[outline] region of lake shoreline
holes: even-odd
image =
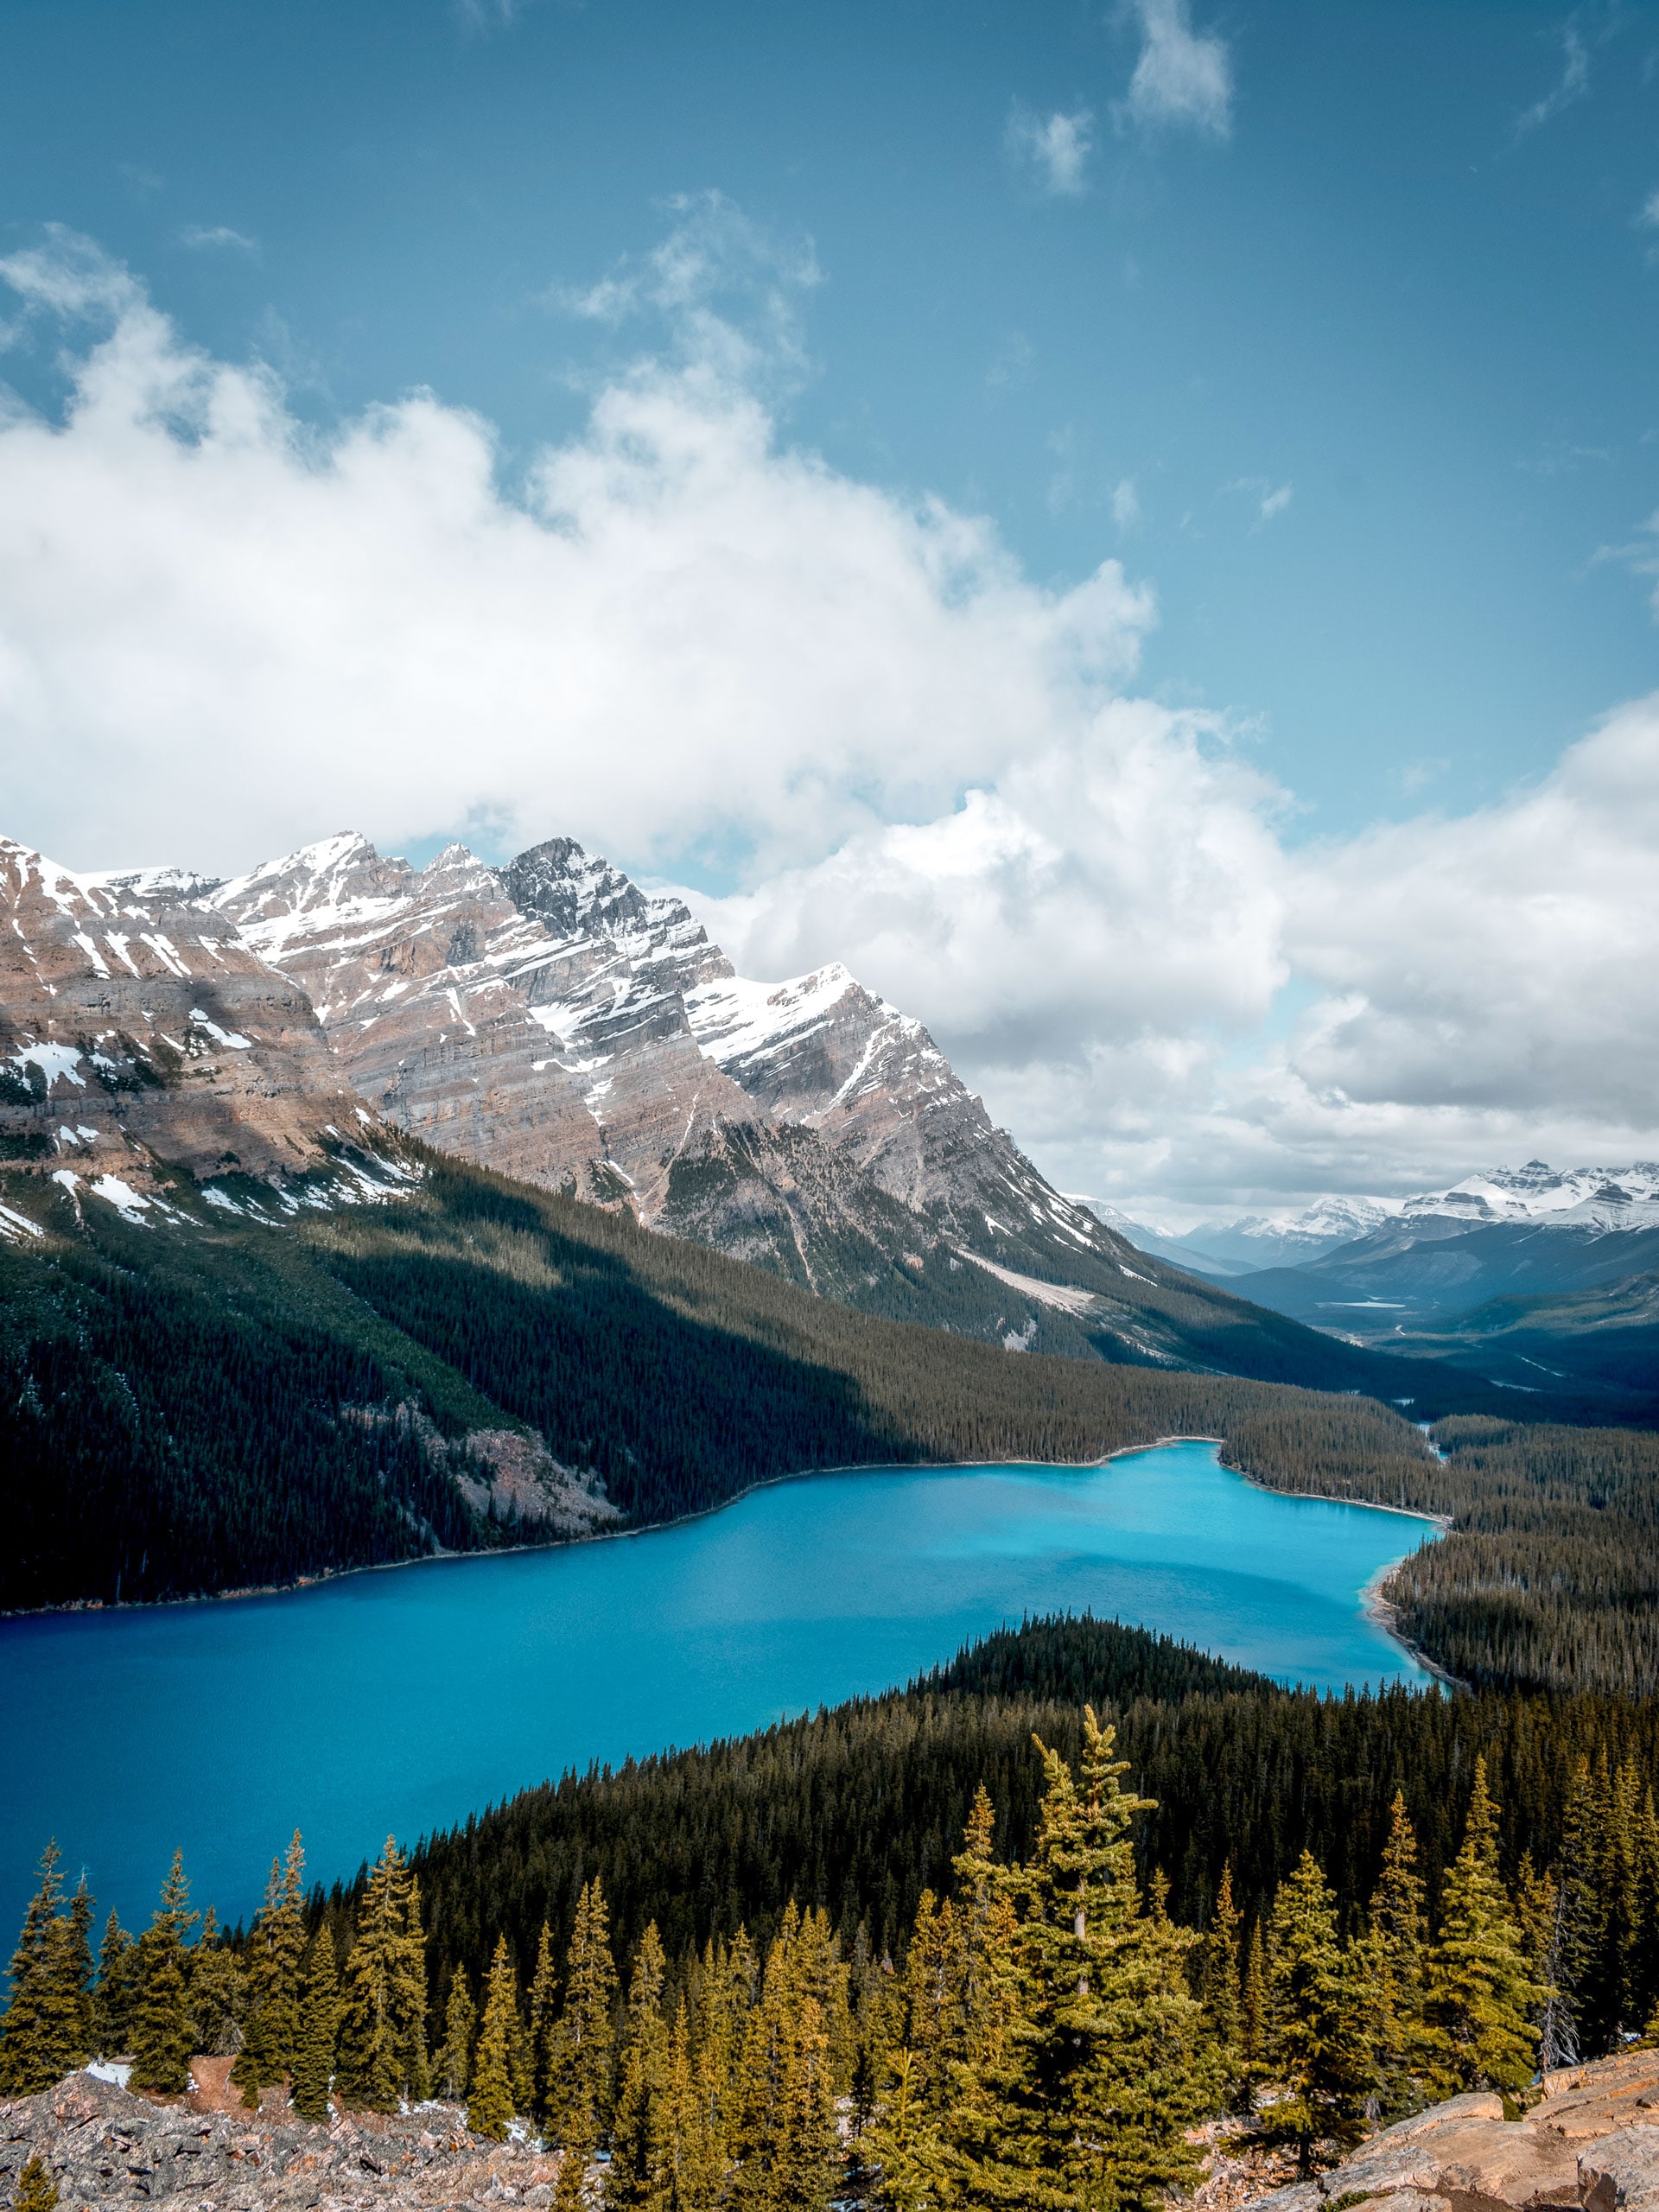
[[[359,1576],[428,1566],[576,1550],[594,1544],[647,1537],[711,1517],[768,1489],[830,1477],[893,1473],[943,1473],[1014,1465],[1082,1471],[1105,1466],[1112,1461],[1186,1442],[1224,1446],[1223,1437],[1183,1433],[1162,1436],[1077,1461],[990,1459],[972,1461],[862,1463],[793,1470],[757,1481],[709,1506],[640,1527],[596,1530],[586,1535],[467,1551],[440,1549],[411,1557],[334,1568],[280,1582],[156,1599],[71,1600],[57,1605],[0,1611],[0,1622],[89,1613],[143,1611],[286,1595]],[[1400,1561],[1380,1567],[1358,1593],[1362,1611],[1386,1637],[1433,1680],[1451,1688],[1464,1688],[1399,1629],[1399,1611],[1381,1592]],[[1265,1496],[1355,1507],[1424,1522],[1445,1535],[1452,1525],[1449,1516],[1378,1502],[1279,1488],[1247,1471],[1217,1463]]]

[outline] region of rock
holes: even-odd
[[[496,2145],[468,2134],[459,2108],[429,2105],[404,2116],[359,2114],[314,2127],[283,2110],[240,2120],[137,2096],[116,2085],[76,2073],[49,2092],[0,2105],[0,2197],[10,2196],[26,2159],[39,2154],[56,2182],[65,2211],[119,2207],[183,2197],[208,2212],[304,2212],[323,2206],[334,2212],[440,2212],[440,2208],[510,2199],[549,2203],[560,2159],[519,2143]]]
[[[230,1166],[260,1178],[327,1166],[327,1125],[353,1129],[359,1104],[302,989],[244,943],[233,924],[192,896],[201,886],[168,871],[119,878],[76,874],[8,839],[0,842],[0,1154],[62,1166],[77,1184],[135,1213],[147,1209],[152,1153],[201,1175]]]
[[[1309,2181],[1255,2200],[1255,2207],[1286,2212],[1327,2212],[1339,2205],[1386,2212],[1547,2212],[1547,2208],[1572,2207],[1591,2212],[1659,2212],[1659,2109],[1645,2101],[1659,2096],[1659,2052],[1641,2051],[1551,2074],[1541,2085],[1545,2093],[1522,2120],[1506,2122],[1499,2097],[1480,2093],[1456,2097],[1372,2136],[1340,2164]]]
[[[1586,2212],[1644,2212],[1659,2204],[1659,2127],[1652,2125],[1623,2129],[1605,2138],[1578,2158],[1580,2200]]]

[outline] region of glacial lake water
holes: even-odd
[[[45,1839],[55,1833],[71,1881],[84,1866],[101,1914],[113,1904],[130,1929],[144,1925],[175,1845],[183,1846],[195,1903],[234,1921],[256,1904],[270,1858],[300,1827],[312,1877],[350,1875],[391,1830],[406,1842],[561,1771],[743,1732],[807,1708],[900,1684],[1001,1624],[1067,1610],[1142,1624],[1276,1676],[1329,1689],[1427,1677],[1363,1611],[1361,1593],[1374,1574],[1433,1534],[1431,1523],[1374,1510],[1270,1495],[1218,1466],[1216,1446],[1189,1441],[1076,1469],[1019,1465],[820,1476],[772,1485],[697,1521],[610,1541],[361,1573],[277,1596],[0,1621],[0,1942],[9,1950]]]

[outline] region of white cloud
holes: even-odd
[[[1659,228],[1659,189],[1656,189],[1645,201],[1637,219],[1639,226],[1648,228]]]
[[[226,248],[252,253],[259,251],[257,240],[226,226],[207,227],[190,226],[180,232],[180,243],[192,249]]]
[[[853,480],[785,440],[763,399],[777,279],[734,285],[699,202],[680,212],[690,233],[621,275],[677,333],[671,349],[619,365],[578,433],[507,483],[487,424],[423,392],[319,432],[301,420],[270,368],[224,363],[189,346],[128,274],[66,236],[0,265],[41,334],[83,318],[63,416],[0,415],[0,827],[86,867],[168,860],[226,870],[347,824],[392,848],[473,824],[499,849],[567,831],[630,866],[672,874],[714,861],[747,888],[713,906],[718,928],[754,971],[783,975],[836,955],[931,1023],[1002,1119],[1070,1188],[1204,1196],[1412,1185],[1509,1156],[1655,1156],[1659,1132],[1659,699],[1621,709],[1535,787],[1461,819],[1430,816],[1339,844],[1287,851],[1278,793],[1220,721],[1125,695],[1154,602],[1111,561],[1069,590],[1033,584],[984,519]],[[713,302],[722,284],[753,319],[729,323]]]
[[[1233,86],[1230,55],[1224,41],[1215,35],[1193,32],[1187,0],[1132,0],[1142,36],[1142,47],[1129,87],[1127,105],[1131,118],[1146,126],[1186,124],[1224,139],[1230,134]]]
[[[1121,479],[1113,493],[1111,505],[1113,520],[1120,533],[1127,533],[1137,525],[1141,517],[1141,507],[1136,486],[1132,478]]]
[[[1255,476],[1235,480],[1221,486],[1224,494],[1243,494],[1255,504],[1257,527],[1263,526],[1289,507],[1294,496],[1294,485],[1288,482],[1274,486],[1270,478]]]
[[[1563,70],[1560,82],[1516,118],[1516,135],[1523,135],[1551,120],[1557,113],[1588,95],[1590,70],[1589,54],[1575,22],[1570,20],[1562,29]]]
[[[1053,197],[1079,196],[1085,188],[1087,160],[1093,144],[1094,119],[1088,110],[1039,116],[1016,100],[1011,111],[1004,138],[1010,156],[1035,176],[1042,190]]]

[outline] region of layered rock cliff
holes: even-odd
[[[109,1173],[154,1154],[201,1174],[232,1169],[266,1178],[321,1166],[335,1135],[359,1128],[359,1104],[301,986],[265,963],[229,920],[201,903],[200,881],[167,870],[125,876],[79,874],[10,840],[0,840],[0,1155],[19,1160],[70,1157],[85,1167]]]

